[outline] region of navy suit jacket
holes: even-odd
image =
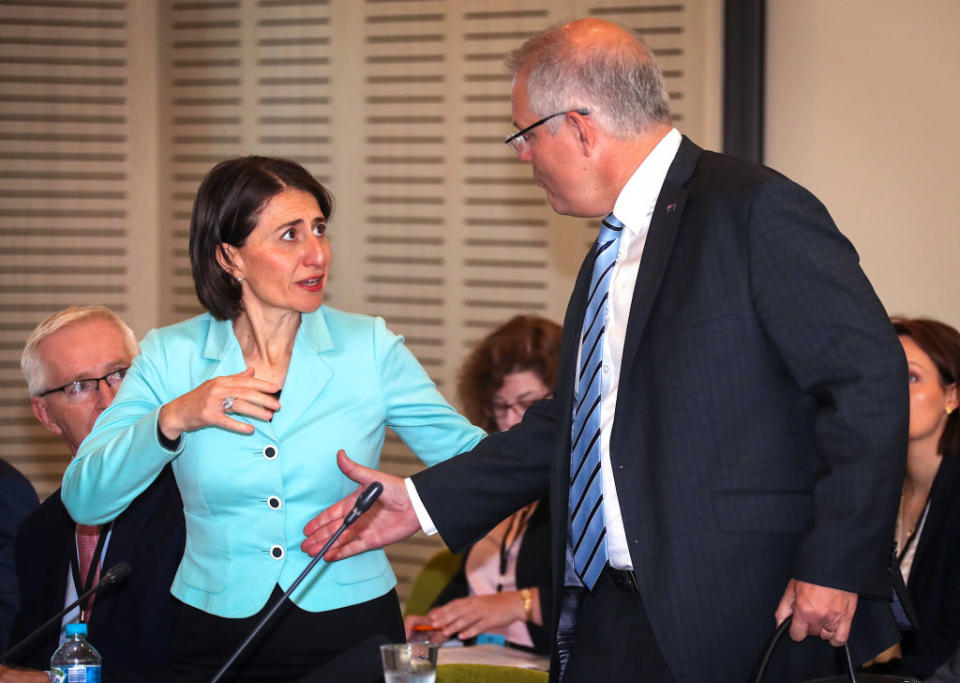
[[[124,560],[131,565],[131,573],[122,583],[105,589],[96,596],[89,624],[88,640],[101,654],[103,661],[103,679],[105,683],[171,680],[173,631],[175,626],[176,600],[169,592],[173,577],[183,552],[185,536],[182,503],[171,471],[170,467],[116,519],[102,564],[103,571]],[[65,606],[66,583],[72,555],[76,553],[75,524],[62,504],[59,489],[23,522],[17,538],[17,566],[20,579],[21,611],[14,623],[14,642],[26,636]],[[17,665],[40,670],[48,669],[50,658],[58,646],[59,628],[55,626],[12,660]]]
[[[22,520],[38,506],[39,500],[30,482],[15,468],[3,460],[0,460],[0,655],[10,647],[10,633],[14,616],[18,612],[19,596],[15,564],[15,538]]]
[[[631,558],[655,637],[676,681],[743,681],[773,627],[776,607],[790,577],[860,593],[853,653],[862,661],[898,639],[890,608],[890,542],[905,463],[908,400],[905,358],[887,316],[859,266],[857,254],[813,195],[773,170],[702,150],[684,137],[657,201],[634,288],[609,451]],[[548,493],[551,499],[553,584],[562,586],[568,514],[570,416],[579,337],[593,255],[584,262],[567,310],[556,395],[529,408],[521,425],[486,438],[474,451],[415,475],[413,482],[445,541],[453,548],[463,547],[513,510]],[[783,648],[781,680],[792,680],[817,665],[830,668],[834,654],[822,642]]]

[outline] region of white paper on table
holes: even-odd
[[[507,666],[548,671],[550,662],[549,657],[543,656],[517,649],[491,644],[459,647],[441,647],[438,651],[438,664],[483,664],[501,666]]]

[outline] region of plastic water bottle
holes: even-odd
[[[101,656],[93,646],[86,641],[87,629],[87,623],[71,623],[66,626],[66,639],[59,649],[53,655],[50,665],[50,683],[101,683]]]

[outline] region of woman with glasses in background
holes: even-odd
[[[549,502],[542,499],[527,506],[510,516],[467,550],[458,572],[444,589],[427,615],[409,615],[405,622],[408,638],[415,627],[437,629],[447,638],[471,639],[481,633],[503,634],[507,643],[545,654],[550,652],[551,571],[549,559]],[[481,340],[464,362],[458,379],[457,392],[465,416],[489,432],[504,431],[521,421],[528,406],[552,393],[555,385],[562,330],[556,323],[536,316],[516,316]]]

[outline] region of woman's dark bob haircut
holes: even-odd
[[[960,332],[943,322],[929,318],[915,318],[893,317],[892,321],[897,335],[911,338],[917,345],[931,360],[937,369],[941,386],[945,389],[960,382]],[[938,445],[938,451],[941,455],[960,456],[960,411],[954,410],[948,415],[945,426]]]
[[[270,199],[287,189],[294,189],[313,194],[325,219],[330,219],[333,209],[333,196],[305,169],[293,160],[256,156],[247,156],[225,160],[213,168],[206,176],[199,187],[192,214],[189,241],[189,254],[196,293],[202,305],[218,320],[235,320],[242,310],[240,283],[222,268],[217,257],[224,243],[241,248],[256,225],[261,211]]]

